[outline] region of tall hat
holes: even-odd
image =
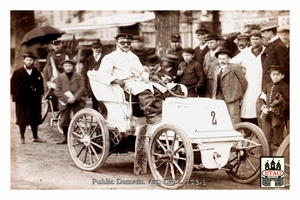
[[[232,53],[224,47],[221,47],[215,54],[215,55],[218,59],[219,54],[226,54],[230,57],[232,57]]]

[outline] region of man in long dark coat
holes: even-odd
[[[33,142],[45,142],[38,137],[38,127],[41,122],[41,99],[44,92],[43,79],[41,74],[38,69],[34,67],[34,62],[37,57],[31,52],[23,54],[24,62],[24,66],[14,71],[11,80],[11,91],[12,99],[15,103],[16,109],[15,108],[16,116],[16,123],[19,127],[20,133],[20,143],[23,144],[25,143],[25,134],[26,126],[30,125],[32,131],[33,137]]]
[[[261,56],[262,60],[262,68],[263,72],[262,77],[262,90],[266,84],[270,82],[271,82],[270,73],[270,67],[274,65],[278,65],[283,67],[285,71],[285,76],[283,80],[285,83],[289,85],[290,78],[289,71],[289,53],[288,49],[285,44],[277,35],[277,28],[279,27],[276,22],[273,21],[269,21],[262,24],[261,23],[261,28],[260,32],[262,33],[262,36],[266,43],[266,47],[264,51]],[[257,114],[258,124],[261,128],[261,122],[260,118],[261,112],[260,108],[262,106],[258,98],[257,105]],[[288,117],[289,115],[289,108],[287,112]]]

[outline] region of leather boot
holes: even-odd
[[[65,126],[62,127],[63,129],[64,138],[60,141],[55,144],[67,144],[67,139],[68,127],[63,127]]]
[[[161,114],[162,110],[162,102],[160,99],[156,99],[153,93],[149,90],[146,90],[137,95],[138,96],[141,110],[143,111],[144,115],[147,119],[147,123],[151,124],[154,123],[155,123],[156,119],[152,119],[155,117]]]

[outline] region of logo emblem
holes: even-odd
[[[261,157],[260,161],[261,167],[260,166],[261,172],[261,187],[270,187],[268,188],[277,187],[284,187],[285,183],[285,175],[284,168],[285,158],[281,156],[275,156],[271,157]]]

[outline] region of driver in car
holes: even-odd
[[[133,38],[132,35],[125,33],[119,33],[116,37],[116,50],[105,56],[102,61],[98,71],[97,80],[102,83],[107,85],[112,84],[117,84],[121,86],[126,92],[130,92],[134,95],[138,97],[140,107],[143,112],[148,124],[152,124],[159,121],[161,118],[162,107],[162,103],[159,99],[155,98],[153,86],[148,82],[151,81],[157,80],[160,78],[153,73],[146,72],[138,57],[131,52],[131,42]]]

